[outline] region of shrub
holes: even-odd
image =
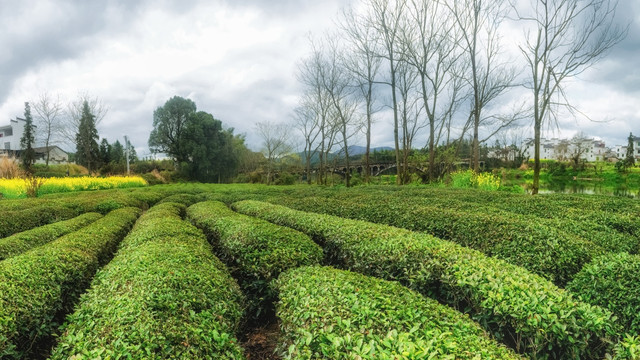
[[[72,210],[60,205],[43,205],[24,210],[10,211],[4,212],[0,218],[0,238],[48,224],[63,220],[70,219],[78,214]]]
[[[64,235],[77,230],[99,219],[102,215],[95,213],[86,213],[75,218],[68,220],[46,225],[29,230],[4,238],[0,239],[0,260],[2,260],[17,255],[35,247],[42,245]]]
[[[612,311],[627,330],[632,333],[640,334],[640,256],[623,253],[610,254],[597,258],[582,269],[576,276],[572,282],[568,284],[567,289],[575,293],[584,301],[591,304],[601,306]]]
[[[422,231],[443,239],[450,240],[522,267],[547,278],[561,286],[565,284],[587,263],[594,257],[604,254],[605,250],[584,239],[568,234],[557,228],[548,226],[533,219],[528,219],[498,212],[490,212],[470,207],[465,212],[452,205],[450,209],[443,206],[427,206],[390,196],[364,196],[356,197],[352,194],[349,200],[341,200],[312,197],[287,197],[281,196],[270,198],[270,201],[300,209],[385,224],[416,231]],[[428,199],[424,202],[431,201],[437,203],[436,199]]]
[[[158,204],[166,202],[180,203],[186,206],[189,206],[197,202],[198,202],[199,198],[195,195],[191,194],[175,194],[167,197],[158,202]]]
[[[434,296],[467,312],[498,339],[509,343],[516,349],[535,359],[556,358],[595,358],[601,356],[618,332],[610,313],[606,310],[577,301],[570,294],[524,269],[484,255],[476,251],[427,235],[396,228],[326,215],[307,213],[256,201],[243,201],[232,205],[237,211],[295,228],[323,242],[328,258],[346,269],[390,280],[396,280],[428,296]]]
[[[13,179],[21,176],[22,172],[16,159],[12,157],[0,156],[0,178]]]
[[[202,232],[180,218],[186,207],[180,204],[166,202],[153,207],[138,220],[134,228],[124,240],[114,259],[96,275],[91,288],[82,298],[74,313],[70,316],[50,359],[89,358],[175,359],[235,359],[244,358],[235,336],[243,313],[243,298],[237,285],[221,262],[214,257]]]
[[[473,187],[473,179],[474,173],[471,169],[466,171],[457,171],[450,174],[451,182],[451,186],[455,188],[469,188]]]
[[[188,218],[208,235],[221,257],[232,269],[240,280],[241,285],[247,294],[251,294],[253,302],[251,313],[257,317],[263,314],[273,300],[273,296],[268,292],[267,284],[283,271],[304,265],[320,264],[323,256],[322,249],[306,235],[292,229],[279,226],[263,220],[236,213],[228,208],[224,203],[211,201],[196,204],[188,208],[187,213]]]
[[[464,315],[435,301],[424,297],[396,283],[327,267],[302,267],[283,273],[275,284],[279,293],[278,314],[284,334],[280,349],[286,359],[314,359],[318,358],[339,359],[412,359],[416,358],[495,359],[520,359],[516,354],[488,337],[482,328]]]
[[[82,229],[25,253],[0,262],[0,358],[21,358],[38,349],[32,349],[32,345],[45,343],[43,339],[51,336],[53,330],[57,328],[59,319],[72,308],[74,302],[87,286],[91,278],[99,267],[108,261],[120,241],[127,233],[141,212],[137,208],[124,208],[113,212]]]
[[[625,337],[615,346],[614,351],[614,357],[609,356],[605,359],[622,360],[635,360],[640,359],[640,335],[625,335]]]

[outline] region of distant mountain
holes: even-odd
[[[353,145],[349,147],[349,157],[354,156],[361,155],[365,154],[367,148],[363,146]],[[385,146],[384,146],[382,147],[374,147],[370,149],[370,153],[372,153],[375,151],[392,151],[395,149],[393,148]],[[343,155],[344,153],[345,152],[341,152],[337,154]]]
[[[353,145],[349,147],[349,158],[359,157],[365,154],[366,149],[367,148],[363,146]],[[328,153],[328,161],[331,162],[336,158],[344,158],[344,151],[332,153]],[[394,151],[394,148],[385,146],[380,147],[372,147],[370,150],[370,154],[373,154],[375,150],[379,152],[384,151]],[[319,156],[316,152],[311,159],[311,164],[316,165],[319,161]],[[304,162],[304,153],[300,152],[302,153],[297,153]]]

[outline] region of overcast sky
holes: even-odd
[[[142,1],[114,0],[108,1],[0,0],[0,126],[8,124],[10,119],[23,116],[25,101],[35,101],[40,93],[59,94],[66,101],[74,100],[80,92],[99,97],[110,110],[98,128],[100,136],[112,142],[128,134],[140,157],[148,156],[147,141],[152,127],[153,111],[174,95],[191,98],[199,109],[211,113],[225,125],[247,135],[248,146],[259,149],[259,138],[254,135],[254,124],[259,121],[288,122],[302,89],[295,79],[296,63],[309,52],[308,39],[309,32],[317,35],[332,27],[336,12],[350,0],[288,0],[192,1],[176,0]],[[579,131],[604,139],[608,145],[625,144],[629,132],[640,134],[640,2],[636,0],[620,0],[619,21],[632,22],[628,37],[611,52],[606,59],[571,83],[568,91],[574,104],[597,123],[584,118],[561,120],[561,131],[549,135],[569,137]],[[374,131],[374,146],[393,145],[389,121],[381,118]],[[517,42],[517,32],[505,38],[510,42]],[[423,146],[427,138],[416,141],[416,146]]]

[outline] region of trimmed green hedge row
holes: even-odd
[[[0,262],[0,358],[20,358],[32,351],[32,345],[51,335],[62,315],[69,312],[75,301],[88,285],[96,270],[110,259],[118,244],[131,228],[141,211],[136,208],[125,208],[112,212],[81,230],[68,234],[49,243]]]
[[[179,194],[175,194],[164,198],[157,203],[159,204],[167,202],[178,203],[188,206],[200,201],[198,195],[181,193]]]
[[[70,316],[51,359],[83,358],[128,359],[243,359],[243,349],[238,345],[235,334],[243,314],[243,297],[237,284],[231,277],[227,269],[211,252],[210,246],[202,232],[181,218],[185,210],[185,205],[166,202],[153,207],[140,218],[133,229],[123,241],[114,259],[97,274],[89,291],[83,295],[75,312]]]
[[[617,316],[628,332],[640,335],[640,256],[623,253],[606,255],[598,258],[583,268],[567,286],[567,290],[571,291],[580,296],[583,301],[609,309]]]
[[[72,210],[62,206],[50,205],[45,205],[24,210],[10,211],[3,213],[0,217],[0,238],[8,236],[44,225],[72,218],[79,215]]]
[[[0,239],[0,261],[22,253],[30,249],[47,243],[59,237],[78,230],[83,227],[101,218],[103,215],[96,213],[87,213],[72,219],[38,227],[33,229],[18,233],[8,237]]]
[[[104,215],[116,209],[127,207],[136,207],[144,209],[166,197],[166,193],[150,191],[132,191],[136,189],[116,189],[110,190],[81,193],[64,193],[48,197],[39,202],[27,203],[31,205],[36,204],[36,206],[28,206],[21,209],[16,206],[16,210],[4,212],[0,218],[0,238],[48,224],[69,219],[88,212],[97,212]]]
[[[533,197],[525,194],[513,194],[496,192],[472,191],[465,189],[444,189],[404,188],[400,191],[392,191],[383,188],[367,189],[366,195],[382,197],[397,197],[424,205],[440,205],[448,208],[459,202],[462,206],[461,211],[473,206],[489,212],[493,208],[531,218],[533,216],[552,226],[558,226],[565,231],[581,236],[612,251],[623,251],[638,252],[640,233],[640,204],[635,200],[618,197],[604,196],[588,196],[553,194]],[[619,249],[614,246],[619,243],[625,247]],[[345,193],[337,193],[338,197],[344,198]]]
[[[522,359],[511,350],[491,339],[484,330],[465,315],[435,301],[424,297],[400,284],[328,267],[307,266],[291,270],[282,274],[275,283],[279,296],[277,311],[283,333],[279,351],[285,359],[407,359],[425,358],[436,359]]]
[[[390,197],[377,200],[362,195],[348,200],[324,199],[316,197],[304,198],[280,197],[270,201],[300,210],[317,212],[389,225],[410,230],[425,232],[442,239],[450,240],[464,246],[478,250],[486,254],[525,268],[552,281],[562,287],[592,258],[607,253],[604,249],[579,237],[569,235],[554,227],[550,227],[530,219],[469,211],[465,212],[438,207],[413,205],[404,200],[395,199]]]
[[[380,199],[392,198],[395,203],[404,203],[410,206],[418,206],[437,207],[466,213],[470,212],[503,218],[516,219],[520,222],[533,222],[556,228],[567,234],[577,236],[594,243],[609,251],[638,253],[640,242],[638,236],[633,235],[633,231],[621,231],[610,223],[615,219],[621,222],[624,216],[591,209],[564,207],[558,206],[553,199],[536,200],[544,197],[518,196],[505,197],[501,196],[487,199],[486,192],[478,191],[446,191],[446,189],[415,191],[410,189],[405,191],[388,191],[380,190],[346,192],[336,194],[336,199],[351,201],[355,194],[359,195],[358,200],[370,203],[380,203]],[[625,228],[632,225],[627,218]]]
[[[601,357],[619,332],[611,314],[602,308],[577,301],[572,295],[522,268],[447,241],[402,229],[360,221],[293,210],[285,207],[252,201],[234,203],[233,208],[242,213],[258,217],[305,232],[324,244],[325,250],[334,262],[347,269],[390,280],[396,280],[428,296],[435,297],[471,314],[473,318],[500,340],[534,359],[556,358],[569,359]]]
[[[190,206],[187,210],[187,216],[194,224],[205,232],[214,245],[221,259],[227,263],[238,278],[245,293],[250,294],[253,302],[251,312],[253,316],[260,316],[272,302],[274,297],[268,290],[268,284],[282,272],[288,269],[306,265],[319,264],[323,259],[323,250],[305,234],[289,228],[276,225],[267,221],[234,212],[221,202],[207,201]]]

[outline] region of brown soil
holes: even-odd
[[[279,330],[279,325],[276,321],[269,324],[249,329],[245,341],[241,344],[244,348],[247,359],[252,360],[278,360],[281,358],[274,353],[278,342]]]

